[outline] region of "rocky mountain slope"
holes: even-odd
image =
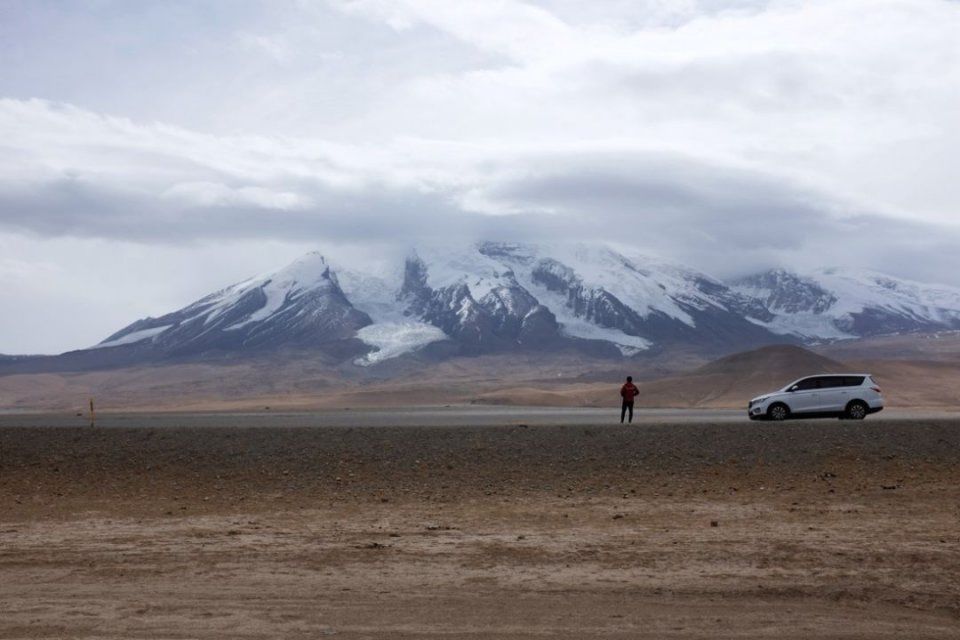
[[[730,284],[734,291],[757,302],[762,311],[746,311],[746,317],[776,333],[793,335],[808,341],[856,338],[910,332],[947,330],[960,328],[960,288],[919,283],[865,270],[829,268],[802,275],[779,269],[765,272],[740,279]]]
[[[368,315],[354,307],[345,295],[327,261],[319,253],[310,253],[272,274],[247,280],[209,295],[179,310],[159,317],[140,320],[113,334],[94,348],[99,349],[123,348],[144,350],[145,354],[190,355],[214,350],[267,349],[282,346],[317,346],[332,345],[354,339],[358,330],[373,323]]]

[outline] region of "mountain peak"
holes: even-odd
[[[292,344],[317,347],[352,338],[357,330],[372,323],[368,315],[355,309],[344,294],[327,260],[321,253],[314,251],[303,255],[279,270],[238,283],[206,297],[178,311],[156,318],[148,318],[138,321],[107,338],[98,348],[132,345],[140,349],[167,355],[194,355],[217,350],[235,350],[270,347]]]
[[[311,251],[297,258],[284,267],[277,271],[260,278],[310,283],[331,277],[330,264],[322,253],[318,251]]]

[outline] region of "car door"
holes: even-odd
[[[788,401],[792,413],[807,413],[815,411],[820,402],[819,397],[819,389],[818,378],[813,377],[800,380],[790,388],[790,396]]]
[[[864,376],[843,376],[842,388],[838,389],[838,397],[837,402],[833,411],[840,412],[845,411],[848,403],[854,399],[862,399],[862,395],[861,388],[864,380]]]
[[[833,413],[842,411],[845,407],[847,402],[846,398],[849,394],[849,389],[844,386],[844,377],[840,376],[823,376],[818,379],[819,392],[817,405],[813,410],[817,412]]]

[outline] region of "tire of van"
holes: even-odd
[[[767,416],[769,420],[776,421],[782,421],[787,419],[790,414],[789,408],[785,404],[777,402],[770,406],[767,411]]]
[[[853,400],[847,404],[844,414],[844,418],[852,420],[863,420],[867,415],[869,410],[867,405],[863,401],[857,400]]]

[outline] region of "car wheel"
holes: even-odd
[[[846,418],[854,420],[863,420],[866,416],[868,412],[868,408],[866,404],[861,401],[853,401],[847,405],[846,412]]]
[[[777,421],[783,421],[789,417],[789,410],[787,406],[781,403],[775,403],[768,408],[767,414],[770,420]]]

